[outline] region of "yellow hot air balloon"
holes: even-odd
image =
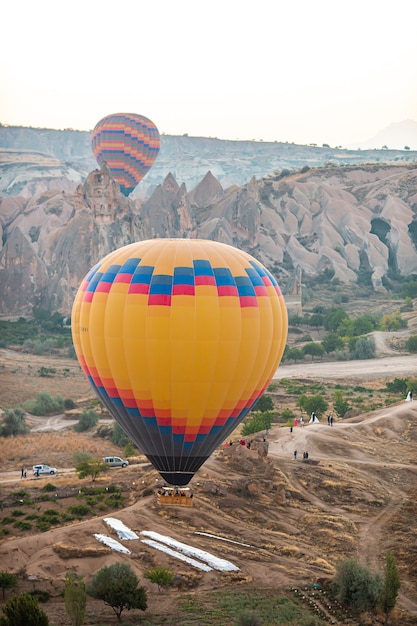
[[[88,274],[81,284],[73,305],[72,326],[74,346],[81,365],[97,394],[123,429],[170,485],[186,485],[219,444],[227,438],[263,394],[278,366],[285,346],[287,334],[287,313],[283,297],[276,281],[267,269],[247,253],[228,245],[211,241],[188,239],[154,239],[125,246],[107,255]]]

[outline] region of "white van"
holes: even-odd
[[[127,467],[129,464],[129,462],[119,457],[113,456],[109,456],[103,458],[104,463],[108,464],[111,467]]]

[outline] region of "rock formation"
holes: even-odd
[[[212,173],[208,172],[190,192],[169,173],[146,201],[124,197],[105,169],[95,170],[71,190],[66,186],[60,189],[40,187],[40,192],[0,198],[0,226],[2,237],[0,256],[0,316],[30,315],[33,307],[38,306],[68,314],[76,291],[87,271],[108,252],[133,241],[157,237],[209,238],[245,249],[266,265],[283,286],[295,270],[306,276],[319,276],[345,283],[354,283],[366,276],[376,290],[384,290],[384,278],[390,270],[406,277],[417,272],[416,232],[417,208],[417,168],[409,165],[371,165],[341,168],[333,166],[251,180],[247,185],[224,188]]]

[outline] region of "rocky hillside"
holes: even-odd
[[[28,315],[35,305],[69,314],[76,290],[88,269],[109,251],[136,240],[165,236],[213,239],[244,248],[269,267],[283,287],[297,269],[306,277],[320,276],[348,284],[366,280],[376,290],[384,290],[384,278],[391,269],[405,277],[417,272],[416,232],[417,228],[417,168],[413,165],[374,165],[365,166],[305,168],[303,172],[278,174],[225,188],[211,172],[206,173],[199,183],[189,191],[184,183],[179,184],[171,172],[146,200],[123,197],[105,170],[93,170],[82,183],[69,180],[72,170],[63,173],[64,184],[56,179],[54,185],[27,182],[24,194],[0,197],[0,223],[2,234],[2,247],[0,251],[0,316]],[[54,168],[56,163],[51,157],[46,167]]]

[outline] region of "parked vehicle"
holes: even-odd
[[[129,462],[119,457],[113,456],[103,457],[103,461],[111,467],[127,467],[129,464]]]
[[[42,475],[46,474],[53,475],[57,473],[57,469],[49,466],[50,465],[44,464],[33,465],[33,474],[36,476]]]

